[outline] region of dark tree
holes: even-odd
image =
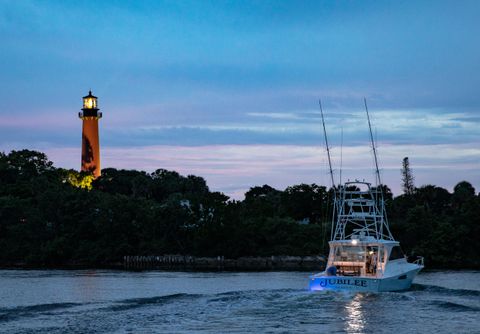
[[[291,186],[282,191],[266,185],[253,187],[246,193],[243,201],[230,200],[224,194],[210,191],[204,179],[196,176],[182,176],[176,172],[160,169],[150,174],[142,171],[107,169],[88,187],[82,187],[83,181],[81,173],[54,167],[43,153],[23,150],[0,154],[0,260],[0,266],[18,265],[51,266],[79,265],[98,267],[121,263],[123,255],[147,255],[180,254],[202,256],[223,256],[230,258],[246,256],[293,255],[317,255],[326,253],[332,206],[333,189],[327,190],[324,186],[302,184]],[[394,198],[386,185],[381,185],[389,214],[391,231],[407,252],[425,256],[427,267],[480,268],[480,250],[477,246],[480,222],[480,197],[470,183],[463,181],[455,186],[453,194],[442,188],[430,185],[414,189],[412,180],[411,187],[416,192]],[[76,173],[76,182],[72,182],[72,173]],[[405,166],[410,176],[407,158]]]
[[[403,190],[406,195],[413,195],[415,191],[414,180],[414,179],[410,166],[408,157],[403,158],[402,167],[402,182],[403,182],[402,186]]]

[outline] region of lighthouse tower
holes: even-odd
[[[98,120],[102,117],[102,113],[98,110],[97,98],[89,90],[89,94],[83,98],[83,105],[82,112],[79,112],[79,118],[83,120],[82,135],[82,146],[81,167],[81,171],[89,172],[96,178],[100,176],[101,172],[100,161],[100,148],[99,143]]]

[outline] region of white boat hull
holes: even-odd
[[[333,290],[337,290],[361,292],[374,292],[397,291],[408,290],[411,286],[413,280],[417,273],[424,267],[418,265],[418,268],[394,276],[381,278],[373,277],[345,276],[326,276],[324,272],[310,277],[309,287],[311,291]]]

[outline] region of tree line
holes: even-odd
[[[21,264],[25,266],[54,267],[69,265],[104,266],[120,261],[126,255],[147,255],[180,254],[199,256],[224,256],[229,259],[243,256],[302,255],[327,254],[331,223],[333,190],[317,184],[300,184],[278,190],[266,185],[252,187],[241,201],[231,199],[222,193],[210,191],[204,179],[193,175],[183,176],[174,171],[158,169],[152,173],[133,170],[102,169],[102,176],[94,180],[90,175],[55,167],[44,153],[27,150],[0,153],[0,265],[5,266]],[[425,256],[427,267],[480,268],[480,253],[476,243],[480,234],[480,196],[469,182],[462,181],[456,185],[452,194],[444,188],[428,185],[409,189],[408,193],[394,198],[386,185],[386,203],[392,232],[407,253]]]

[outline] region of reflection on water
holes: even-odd
[[[365,325],[365,318],[363,310],[362,300],[365,296],[362,294],[356,294],[350,302],[345,305],[345,310],[347,315],[346,320],[346,326],[345,331],[348,333],[364,333]]]
[[[82,296],[82,301],[86,301],[86,302],[90,301],[94,299],[99,289],[99,281],[97,278],[96,271],[92,270],[84,271],[84,274],[78,277],[78,283],[73,287],[76,291],[75,295]]]

